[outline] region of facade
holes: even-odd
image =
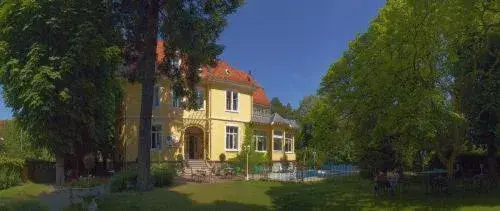
[[[181,156],[185,159],[215,161],[219,161],[219,155],[224,153],[227,159],[235,157],[240,150],[243,142],[247,123],[253,122],[255,149],[265,153],[275,161],[279,161],[286,153],[289,160],[295,160],[294,144],[297,125],[294,121],[285,119],[278,114],[270,114],[270,103],[263,88],[254,80],[250,74],[235,68],[223,61],[219,61],[214,67],[205,67],[200,70],[202,80],[198,85],[198,101],[199,109],[190,111],[183,109],[183,102],[186,100],[178,96],[171,90],[169,80],[159,80],[155,86],[153,106],[151,151],[152,156],[158,155],[161,159],[174,160]],[[127,161],[133,161],[137,159],[141,94],[141,85],[137,83],[126,83],[125,88],[125,97],[123,147]]]

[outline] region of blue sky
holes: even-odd
[[[319,86],[321,79],[331,64],[339,58],[347,47],[349,42],[359,33],[366,31],[371,20],[376,16],[378,9],[386,3],[382,0],[247,0],[245,5],[240,8],[237,12],[229,17],[229,24],[220,37],[220,43],[226,46],[225,50],[221,57],[235,67],[247,71],[251,71],[256,80],[264,87],[269,98],[277,97],[284,103],[291,103],[293,107],[297,107],[303,96],[314,94]],[[0,99],[0,119],[10,118],[11,114]]]
[[[269,98],[277,97],[284,103],[291,103],[293,107],[297,107],[300,101],[304,96],[316,93],[322,77],[326,72],[331,64],[338,59],[347,48],[349,41],[355,38],[356,34],[365,32],[371,22],[376,16],[378,11],[386,2],[382,0],[247,0],[245,5],[229,18],[229,23],[219,41],[227,47],[221,57],[237,68],[252,72],[257,81],[264,87]]]

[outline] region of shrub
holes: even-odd
[[[117,173],[111,177],[109,185],[110,185],[110,191],[113,192],[119,192],[127,190],[130,190],[135,188],[137,182],[137,178],[138,174],[136,169],[135,168],[131,168],[131,169]]]
[[[166,164],[155,164],[153,165],[152,166],[151,171],[153,182],[155,187],[162,187],[167,186],[172,184],[174,179],[176,175],[176,170],[168,165]]]
[[[4,169],[0,169],[0,190],[9,188],[10,187],[18,185],[21,183],[21,179],[18,172],[12,171],[14,170]]]
[[[117,173],[111,177],[110,182],[110,192],[120,192],[135,189],[137,182],[137,178],[138,174],[136,168],[131,168],[129,170]],[[174,179],[176,175],[176,169],[169,165],[165,163],[159,164],[153,164],[151,167],[151,174],[153,183],[155,187],[162,187],[167,186],[172,184]]]
[[[226,161],[226,155],[223,153],[222,152],[219,156],[219,161],[222,163]]]
[[[22,182],[22,178],[25,178],[24,171],[23,173],[24,165],[24,160],[20,159],[15,159],[3,157],[0,157],[0,189],[5,189],[19,184]]]

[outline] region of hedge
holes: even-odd
[[[22,159],[17,159],[0,156],[0,189],[4,189],[20,184],[21,182],[26,180],[25,170],[24,172],[25,161]]]

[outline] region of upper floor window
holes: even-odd
[[[199,109],[203,109],[204,107],[204,91],[202,90],[198,90],[197,93],[197,97],[196,101],[198,108]]]
[[[162,133],[162,125],[154,125],[153,124],[151,132],[152,130],[151,148],[153,149],[157,149],[161,148],[161,143],[163,131]]]
[[[226,150],[238,150],[238,127],[234,126],[226,126],[226,142],[225,146]]]
[[[282,151],[283,149],[283,131],[277,130],[275,130],[273,136],[273,150],[278,151]]]
[[[176,108],[181,108],[182,106],[182,95],[178,92],[174,90],[171,92],[172,98],[172,106]]]
[[[293,138],[291,133],[286,133],[285,136],[285,142],[284,144],[285,152],[292,152],[293,150]]]
[[[254,135],[256,146],[256,151],[266,151],[267,149],[266,136],[265,132],[261,131],[256,131],[255,130]]]
[[[238,92],[234,91],[228,91],[230,90],[226,91],[226,110],[229,111],[238,111]]]
[[[154,92],[153,107],[158,107],[160,106],[161,98],[161,91],[159,86],[155,86],[154,88]]]

